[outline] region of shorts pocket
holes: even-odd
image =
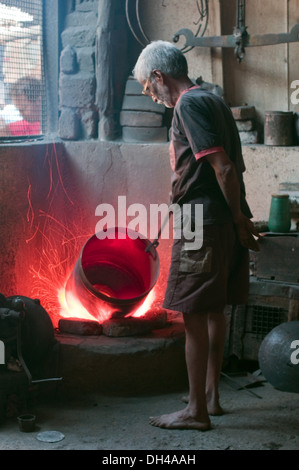
[[[179,272],[190,273],[206,273],[211,272],[212,262],[212,247],[204,247],[199,250],[195,251],[182,249],[180,253],[180,259]]]

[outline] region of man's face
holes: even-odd
[[[152,98],[153,101],[159,104],[162,104],[168,108],[172,108],[176,105],[174,104],[171,98],[171,94],[169,88],[164,81],[149,78],[144,82],[142,83],[143,87],[143,94]]]

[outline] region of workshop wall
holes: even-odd
[[[299,67],[298,62],[299,42],[259,47],[247,47],[245,57],[240,64],[235,59],[233,50],[223,49],[224,90],[226,100],[233,106],[238,106],[246,103],[255,106],[259,123],[264,124],[264,112],[270,110],[299,112],[299,105],[291,96],[294,91],[291,86],[295,80],[299,80]],[[299,22],[299,0],[262,1],[251,0],[246,2],[246,13],[245,20],[248,34],[274,34],[290,32],[293,26]],[[221,22],[222,34],[231,34],[236,21],[234,11],[236,7],[236,0],[221,0]]]

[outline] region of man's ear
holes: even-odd
[[[164,80],[164,75],[160,70],[156,69],[154,69],[152,73],[154,77],[156,82],[159,82],[163,84]]]

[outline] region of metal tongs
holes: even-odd
[[[157,235],[152,243],[151,243],[146,247],[145,252],[149,252],[153,246],[154,247],[157,248],[159,244],[159,240],[161,236],[161,234],[166,224],[167,223],[168,223],[170,216],[170,214],[173,214],[169,210],[161,225]]]

